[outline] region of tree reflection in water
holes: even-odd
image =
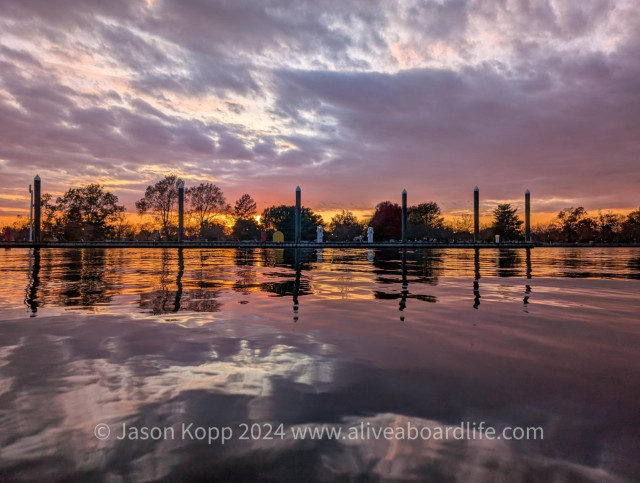
[[[62,288],[56,294],[58,298],[57,305],[84,307],[91,307],[99,305],[106,305],[111,301],[112,287],[113,280],[109,277],[106,261],[106,249],[72,249],[62,251],[62,271],[58,275]]]
[[[562,256],[575,250],[530,249],[512,256],[503,250],[322,250],[320,258],[315,250],[108,250],[104,251],[12,250],[0,259],[5,280],[1,309],[37,314],[36,320],[22,314],[0,324],[0,358],[3,416],[0,420],[3,479],[14,481],[41,479],[72,481],[113,479],[249,481],[259,475],[276,480],[324,479],[361,480],[465,480],[471,475],[482,481],[632,481],[637,474],[639,371],[638,362],[637,283],[640,261],[638,250],[584,249],[580,263],[562,272]],[[496,427],[544,426],[544,441],[385,441],[254,441],[215,446],[200,441],[96,440],[93,429],[97,423],[138,426],[173,425],[189,422],[204,427],[271,421],[287,427],[370,424],[377,427],[452,425],[468,418]],[[68,311],[68,304],[98,304],[109,301],[103,313],[87,315]],[[567,279],[567,272],[593,273],[609,265],[617,268],[598,279]],[[142,298],[148,313],[180,313],[180,317],[133,316]],[[214,317],[184,311],[213,311],[223,307],[225,314]],[[534,264],[537,300],[530,305]]]
[[[498,260],[498,277],[512,277],[520,275],[518,269],[521,262],[520,250],[516,249],[507,249],[499,248],[497,256]]]
[[[213,290],[205,281],[204,258],[200,257],[201,265],[198,280],[194,283],[187,282],[186,287],[183,279],[185,271],[184,249],[164,249],[160,260],[159,277],[159,289],[149,292],[140,293],[140,308],[147,310],[154,314],[174,313],[180,311],[205,312],[215,312],[220,310],[222,304],[216,299],[219,295],[219,290]],[[172,268],[174,259],[172,256],[174,252],[177,265],[176,269]],[[175,274],[175,291],[172,286],[172,274]]]
[[[412,293],[409,289],[410,282],[408,277],[411,277],[411,283],[418,287],[426,285],[437,285],[439,276],[443,273],[442,255],[438,251],[424,250],[395,250],[387,249],[373,252],[373,263],[375,270],[377,286],[374,292],[374,298],[384,300],[399,300],[400,321],[405,321],[405,311],[407,307],[407,301],[412,299],[430,303],[437,303],[437,297],[428,294]],[[396,288],[400,282],[400,291]]]
[[[449,294],[444,291],[454,284],[472,285],[472,294],[467,293],[468,307],[476,309],[499,298],[519,301],[519,310],[531,311],[534,267],[536,279],[559,278],[630,280],[640,279],[640,258],[636,249],[595,248],[537,249],[498,248],[492,249],[330,249],[214,249],[49,249],[13,250],[4,252],[4,280],[2,296],[5,304],[16,304],[29,311],[30,316],[41,316],[50,309],[61,307],[103,313],[128,303],[154,315],[188,311],[213,312],[221,310],[223,303],[277,305],[276,301],[267,301],[267,297],[290,297],[299,314],[303,297],[314,295],[314,301],[326,299],[348,301],[361,299],[390,300],[396,316],[407,320],[412,312],[423,306],[413,301],[435,303]],[[514,297],[512,279],[520,280]]]
[[[235,303],[246,304],[251,301],[250,294],[255,293],[294,298],[294,318],[299,311],[300,298],[311,294],[321,297],[325,294],[333,298],[337,293],[343,301],[371,294],[375,300],[397,300],[400,319],[404,321],[412,300],[436,304],[438,297],[424,291],[438,285],[448,277],[473,278],[473,309],[479,309],[481,272],[485,276],[532,278],[532,250],[500,249],[495,250],[385,249],[380,250],[298,249],[235,249],[221,250],[177,248],[153,250],[114,250],[100,249],[32,250],[25,253],[24,263],[29,265],[22,301],[35,316],[45,304],[55,307],[71,307],[88,310],[119,304],[113,297],[136,295],[136,302],[142,310],[156,315],[185,311],[212,312],[221,310],[220,296],[226,292],[241,294],[242,298],[231,298]],[[591,265],[616,264],[618,277],[637,278],[638,257],[622,261],[610,258],[606,260],[596,259]],[[527,282],[521,299],[525,310],[530,302],[532,286]],[[368,291],[361,290],[357,281],[373,281]],[[590,266],[578,276],[585,276],[593,271]],[[550,266],[558,266],[552,258]]]
[[[530,248],[526,248],[526,279],[529,280],[532,278],[531,249]],[[528,313],[528,306],[531,293],[531,286],[528,282],[525,286],[525,294],[523,300],[523,310]]]

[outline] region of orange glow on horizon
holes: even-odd
[[[155,225],[156,223],[153,215],[149,214],[140,215],[134,212],[125,212],[125,222],[130,224],[137,228],[146,225]],[[556,220],[557,212],[531,212],[531,223],[532,227],[552,223]],[[0,215],[0,228],[12,225],[20,220],[28,221],[29,217],[28,210],[24,214],[8,215]],[[233,228],[235,221],[235,216],[221,214],[215,216],[215,221],[224,225],[229,232]],[[366,223],[373,214],[373,210],[349,210],[353,212],[360,222]],[[317,211],[316,213],[322,216],[325,227],[329,225],[332,217],[341,212],[341,210]],[[449,225],[455,222],[461,215],[461,213],[443,213],[445,224]],[[480,217],[480,222],[481,226],[486,226],[490,225],[492,221],[492,217],[490,213],[482,213]],[[613,209],[611,210],[602,210],[603,213],[611,212],[626,216],[634,209]],[[191,217],[185,216],[185,225],[188,227],[195,227],[195,220]],[[588,210],[589,216],[597,216],[599,210]],[[253,217],[256,222],[260,223],[261,215],[259,214]],[[472,215],[472,212],[468,212],[467,215]],[[523,219],[523,213],[519,213]]]

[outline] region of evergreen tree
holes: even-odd
[[[522,238],[522,233],[521,226],[524,222],[519,219],[516,213],[518,208],[513,208],[510,204],[501,204],[493,210],[494,222],[493,220],[492,230],[494,235],[498,235],[505,240],[516,240]]]

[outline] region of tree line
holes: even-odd
[[[41,201],[43,240],[77,241],[84,240],[177,240],[178,220],[178,189],[183,180],[175,175],[167,175],[162,179],[147,187],[143,197],[135,203],[137,213],[149,215],[152,220],[135,226],[125,215],[125,207],[119,203],[118,197],[97,183],[71,189],[55,199],[50,193],[43,194]],[[221,188],[210,182],[185,188],[185,235],[187,239],[212,240],[260,240],[262,232],[267,232],[268,240],[276,230],[282,232],[286,240],[294,240],[295,207],[291,205],[280,205],[268,207],[258,216],[256,201],[248,194],[244,194],[232,204],[228,202]],[[640,241],[640,208],[625,216],[613,213],[601,213],[590,216],[583,207],[562,209],[552,222],[532,227],[532,240],[539,242],[573,242],[632,243]],[[324,226],[325,240],[346,241],[366,238],[367,227],[373,227],[375,241],[401,240],[402,208],[396,203],[385,201],[378,204],[371,218],[360,220],[352,212],[344,210],[336,215],[326,225],[320,215],[305,206],[301,211],[301,232],[303,240],[315,240],[317,226]],[[473,217],[468,213],[445,221],[437,202],[430,201],[407,207],[407,234],[409,240],[454,241],[473,241]],[[492,211],[492,221],[481,226],[480,241],[491,241],[496,234],[506,241],[524,240],[523,221],[515,208],[509,204],[500,204]],[[3,235],[11,231],[14,240],[26,240],[28,236],[28,219],[20,216],[14,224],[3,228]]]
[[[599,211],[591,216],[583,207],[570,207],[560,211],[555,220],[550,223],[536,226],[532,228],[533,236],[536,241],[547,243],[567,242],[572,243],[588,243],[592,242],[613,244],[620,243],[640,243],[640,209],[632,211],[627,216],[615,213]]]

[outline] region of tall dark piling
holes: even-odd
[[[405,188],[402,193],[402,242],[405,243],[407,242],[407,192]]]
[[[34,179],[34,195],[33,199],[34,207],[34,224],[33,241],[37,242],[41,242],[41,180],[38,174]]]
[[[530,191],[527,189],[525,192],[525,241],[530,243],[531,239],[531,235],[530,216]]]
[[[296,191],[295,219],[295,242],[300,244],[301,240],[301,190],[299,186],[297,186]]]
[[[474,189],[474,242],[479,242],[479,188],[476,186]]]
[[[28,240],[30,243],[33,242],[33,191],[31,183],[29,186],[30,200],[30,208],[29,229],[29,236]]]

